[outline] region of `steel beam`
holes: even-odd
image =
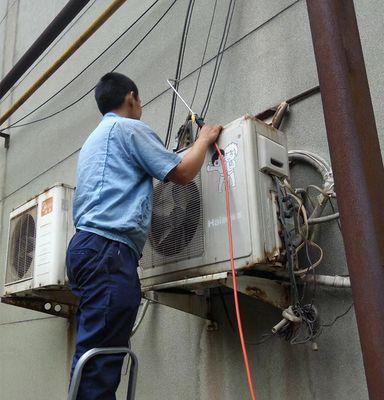
[[[0,100],[7,92],[28,69],[49,46],[68,25],[90,0],[70,0],[29,48],[0,82]]]
[[[383,316],[384,304],[384,172],[379,143],[353,1],[349,0],[307,0],[307,5],[318,72],[330,152],[341,219],[342,231],[350,276],[370,400],[384,400],[384,320]]]

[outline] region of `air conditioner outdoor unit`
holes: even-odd
[[[140,263],[140,272],[143,290],[155,289],[159,286],[177,281],[230,271],[226,217],[224,178],[218,155],[212,148],[207,155],[201,172],[192,183],[184,187],[170,183],[156,183],[154,189],[154,202],[152,226]],[[268,270],[281,268],[281,243],[279,235],[278,209],[275,184],[272,176],[288,176],[289,172],[286,136],[281,132],[257,119],[245,116],[226,125],[219,138],[218,144],[225,157],[229,178],[232,221],[234,240],[235,266],[237,270],[263,269]]]
[[[5,281],[5,295],[34,295],[37,289],[42,289],[63,287],[66,281],[65,266],[65,255],[67,244],[74,232],[71,210],[72,206],[73,188],[63,184],[57,184],[10,212],[10,216]]]

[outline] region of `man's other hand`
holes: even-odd
[[[199,137],[206,140],[210,145],[214,143],[217,139],[219,135],[223,128],[221,125],[204,125],[201,129],[201,131]]]

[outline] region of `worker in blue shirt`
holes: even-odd
[[[88,350],[97,347],[127,346],[141,298],[140,284],[137,272],[138,261],[148,234],[152,211],[152,178],[184,185],[192,181],[201,169],[208,147],[215,142],[222,128],[220,125],[204,125],[197,140],[183,158],[165,148],[161,140],[152,129],[140,120],[142,111],[138,90],[134,82],[124,75],[115,72],[104,75],[96,86],[95,97],[99,109],[103,116],[102,121],[88,137],[80,152],[77,170],[77,186],[74,199],[73,210],[76,232],[69,244],[66,257],[67,273],[71,289],[80,302],[76,316],[77,328],[76,350],[73,359],[71,375],[79,358]],[[83,372],[77,400],[116,400],[115,392],[119,384],[123,359],[123,355],[104,355],[95,358],[87,364]]]

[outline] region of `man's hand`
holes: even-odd
[[[217,139],[219,135],[223,128],[221,125],[204,125],[201,129],[201,131],[199,137],[203,138],[202,139],[207,141],[210,145],[214,143]]]
[[[181,162],[167,177],[169,180],[178,184],[185,185],[193,180],[200,170],[203,164],[206,152],[209,148],[217,139],[223,127],[220,125],[204,125],[201,129],[198,139],[189,150]]]

